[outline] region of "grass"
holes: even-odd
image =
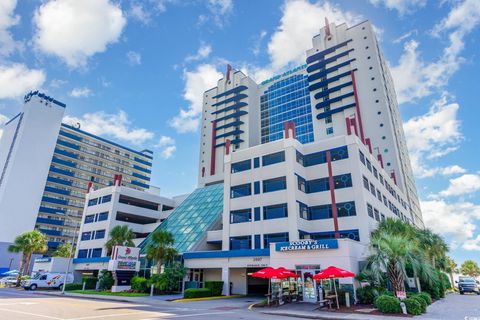
[[[173,300],[173,302],[183,302],[202,301],[209,300],[224,299],[235,298],[244,297],[244,295],[232,295],[228,296],[214,296],[210,297],[194,298],[185,298]]]
[[[98,295],[113,296],[134,297],[142,297],[150,295],[146,293],[121,292],[116,292],[114,293],[109,291],[105,291],[85,290],[86,291],[78,290],[67,291],[70,293],[87,294]]]

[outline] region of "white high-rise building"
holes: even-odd
[[[327,22],[313,41],[313,47],[306,52],[306,64],[257,84],[247,76],[228,67],[225,77],[219,80],[217,87],[205,92],[202,119],[199,173],[199,185],[206,186],[223,183],[223,211],[221,222],[207,233],[206,243],[218,250],[185,252],[182,256],[189,271],[189,281],[224,280],[224,294],[228,294],[231,282],[233,295],[266,291],[266,284],[247,275],[265,266],[282,267],[296,271],[299,275],[303,301],[315,302],[318,298],[313,274],[331,264],[358,273],[369,254],[370,235],[380,221],[390,217],[424,227],[392,80],[376,39],[371,23],[366,21],[350,28],[345,24],[337,25]],[[353,279],[343,279],[339,283],[354,294]]]

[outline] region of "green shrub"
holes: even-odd
[[[208,297],[212,296],[211,291],[210,289],[206,288],[188,288],[190,289],[186,289],[184,293],[184,298],[197,298]]]
[[[86,284],[85,289],[89,290],[96,289],[97,278],[95,277],[85,277],[82,279],[82,283],[85,282]]]
[[[412,296],[412,298],[413,299],[417,300],[420,304],[421,305],[421,309],[422,313],[425,313],[428,305],[426,301],[421,297],[419,295],[416,295]]]
[[[114,280],[112,275],[110,271],[104,270],[102,270],[98,280],[99,280],[99,289],[102,290],[110,290],[112,287],[114,283]]]
[[[148,292],[148,287],[147,283],[148,281],[146,278],[138,276],[134,276],[131,280],[131,287],[133,291],[141,293],[144,292]]]
[[[440,276],[444,286],[445,290],[452,289],[451,283],[449,278],[448,275],[441,271]]]
[[[224,282],[222,281],[206,281],[205,284],[205,288],[207,288],[211,290],[211,295],[214,296],[218,296],[222,295]]]
[[[367,285],[367,286],[359,288],[356,291],[357,298],[361,304],[373,304],[375,299],[382,293],[381,290],[378,289],[369,285]]]
[[[168,284],[168,280],[167,276],[163,273],[161,274],[156,274],[152,275],[150,279],[148,279],[147,283],[147,287],[149,287],[153,284],[155,289],[160,292],[164,292],[167,290]]]
[[[400,313],[401,311],[400,302],[398,298],[388,295],[382,295],[375,299],[375,304],[379,311],[383,313]]]
[[[65,284],[65,291],[78,290],[82,290],[83,284],[73,283],[69,284]]]
[[[418,315],[422,314],[422,307],[420,303],[417,299],[413,298],[408,298],[402,301],[405,303],[405,304],[408,314],[414,315]]]
[[[417,296],[422,298],[427,304],[428,305],[432,304],[432,299],[430,295],[426,292],[420,292],[422,293],[418,293]]]

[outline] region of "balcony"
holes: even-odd
[[[207,242],[211,243],[214,242],[222,242],[223,232],[223,230],[213,230],[207,232]]]

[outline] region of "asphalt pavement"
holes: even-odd
[[[85,320],[117,319],[122,320],[178,319],[206,319],[210,320],[219,319],[278,319],[279,317],[261,314],[248,310],[248,306],[253,302],[248,298],[223,299],[214,301],[178,302],[156,301],[152,304],[109,301],[57,296],[50,296],[44,295],[39,292],[31,292],[13,289],[0,289],[0,320]],[[284,319],[293,319],[289,317]]]

